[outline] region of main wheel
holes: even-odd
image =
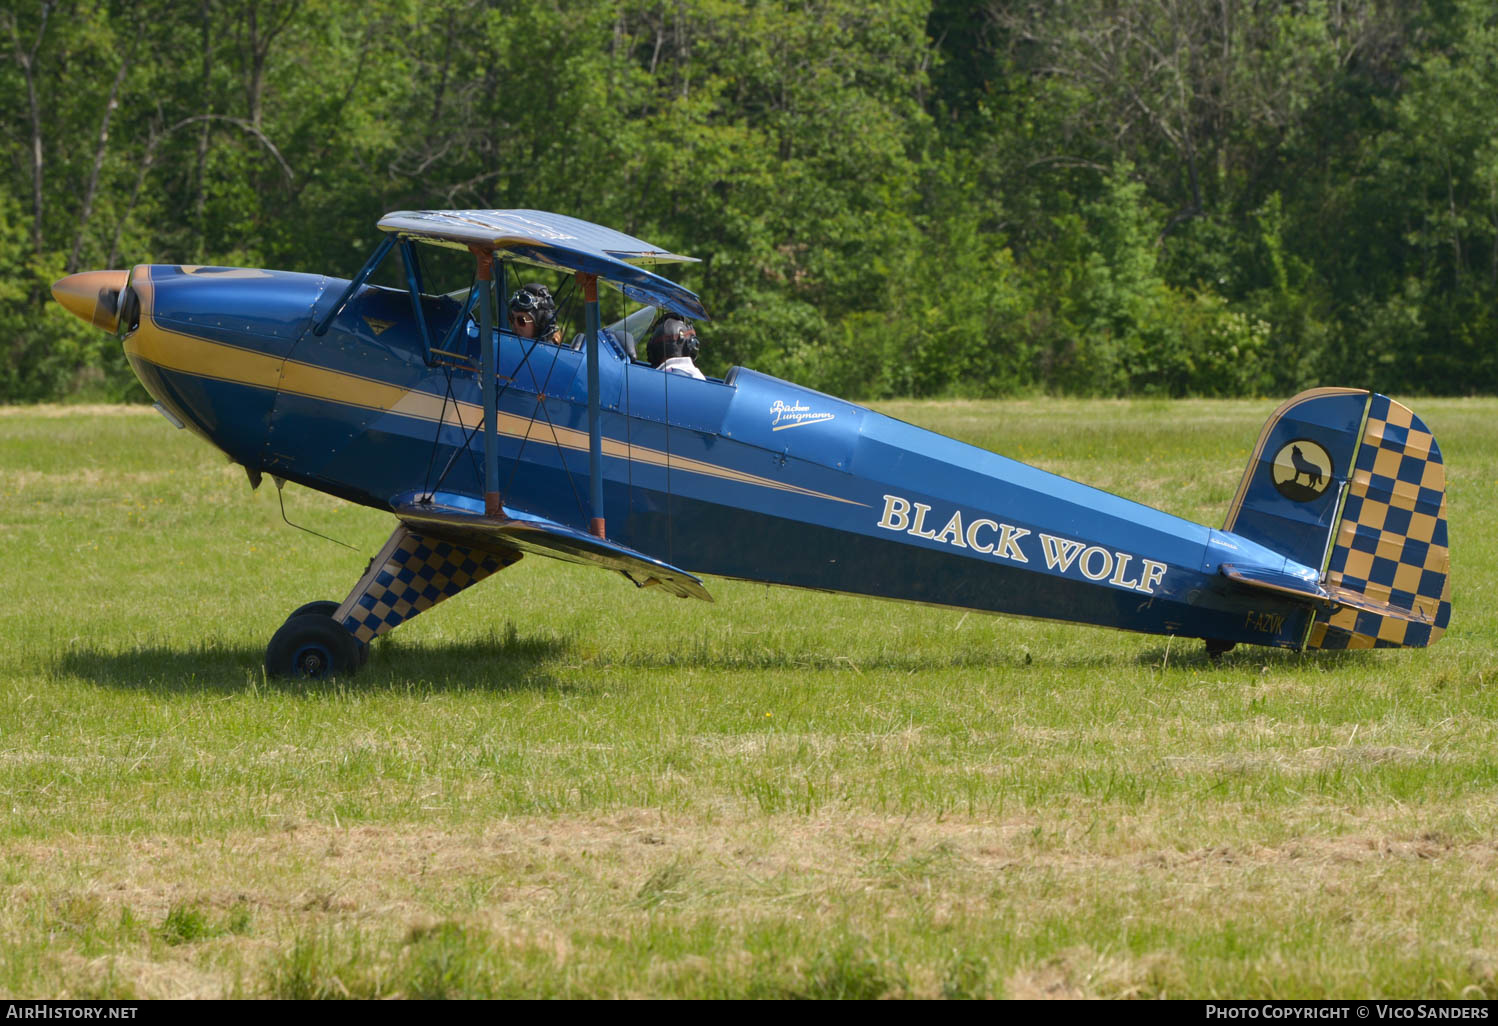
[[[299,607],[288,616],[288,620],[301,615],[318,614],[331,617],[339,607],[340,603],[329,600],[321,600],[307,603]]]
[[[331,617],[340,608],[341,603],[329,600],[320,600],[307,603],[299,607],[288,617],[287,622],[296,617],[304,615],[315,614]],[[355,639],[358,652],[358,657],[356,669],[363,666],[368,660],[370,652],[369,644]]]
[[[266,652],[267,674],[280,677],[323,679],[352,674],[361,664],[359,644],[352,635],[328,615],[314,613],[291,616],[271,639]]]

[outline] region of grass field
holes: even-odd
[[[263,678],[263,645],[295,605],[344,595],[394,521],[301,489],[286,491],[290,518],[357,546],[348,551],[282,525],[273,487],[250,493],[241,470],[148,410],[112,407],[0,408],[0,521],[8,609],[0,632],[0,996],[352,996],[1179,997],[1498,996],[1498,400],[1411,402],[1437,434],[1448,463],[1454,610],[1450,632],[1432,650],[1309,655],[1241,648],[1212,664],[1197,643],[710,580],[713,606],[637,591],[615,576],[530,558],[384,639],[353,682],[308,687]],[[887,412],[1208,524],[1219,524],[1271,402],[1035,402],[887,403]]]

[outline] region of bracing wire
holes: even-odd
[[[434,490],[431,484],[431,475],[440,443],[442,430],[445,426],[446,410],[450,401],[458,414],[460,427],[462,418],[453,389],[451,369],[444,363],[443,368],[446,383],[442,409],[434,434],[433,442],[424,477],[424,493],[430,495]],[[458,315],[459,322],[467,318],[467,303],[460,308]],[[476,280],[476,276],[470,281],[469,292],[471,296]],[[464,438],[464,447],[468,445],[468,437]],[[446,467],[441,477],[445,478]],[[440,488],[441,478],[437,484]],[[453,461],[449,460],[448,468]]]
[[[284,506],[283,481],[277,477],[275,481],[281,514],[284,522],[293,527],[315,536],[355,551],[360,551],[357,547],[320,533],[304,526],[291,522],[287,516]]]

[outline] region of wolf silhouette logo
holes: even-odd
[[[1308,487],[1317,487],[1321,485],[1323,477],[1321,468],[1305,459],[1301,449],[1298,445],[1291,445],[1291,458],[1295,471],[1294,480],[1298,483],[1300,476],[1305,474]]]
[[[1304,438],[1291,441],[1280,449],[1273,462],[1272,473],[1275,488],[1285,497],[1298,502],[1308,502],[1322,495],[1332,480],[1332,461],[1325,448],[1313,441]]]

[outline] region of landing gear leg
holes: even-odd
[[[323,678],[353,673],[367,661],[371,640],[491,574],[518,561],[522,553],[513,549],[495,552],[472,549],[417,534],[402,524],[395,531],[342,604],[330,601],[312,602],[296,609],[273,638],[266,653],[266,671],[273,676]]]

